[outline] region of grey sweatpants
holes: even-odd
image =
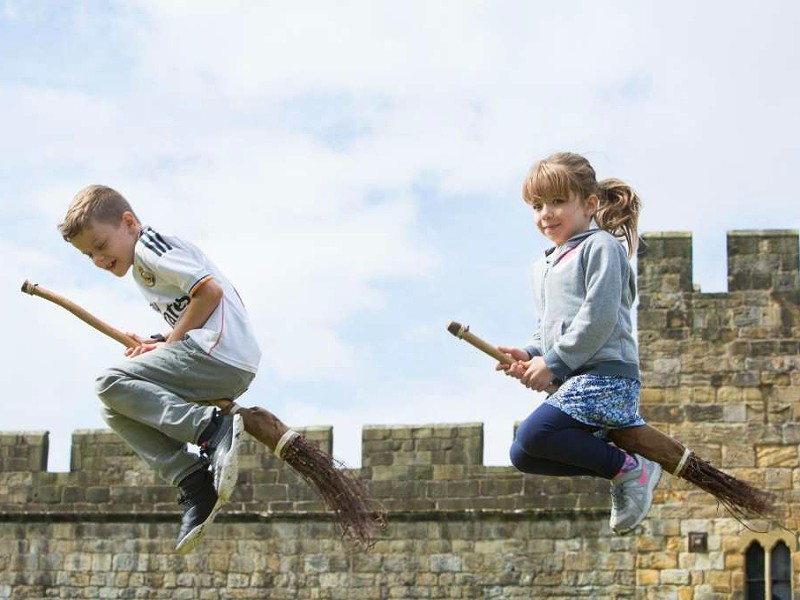
[[[204,459],[188,451],[187,443],[196,444],[199,437],[213,416],[214,408],[209,402],[222,399],[234,400],[246,390],[254,377],[253,373],[228,365],[205,353],[195,342],[187,338],[127,360],[105,371],[96,379],[97,392],[104,405],[103,416],[107,424],[153,469],[167,482],[177,485],[184,477],[206,466]]]

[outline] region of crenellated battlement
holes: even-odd
[[[794,230],[752,230],[748,231],[729,231],[727,237],[728,288],[730,293],[736,291],[770,290],[781,292],[786,291],[797,291],[799,283],[798,258],[798,232]]]
[[[598,509],[607,505],[607,489],[597,481],[581,479],[547,481],[527,478],[512,467],[483,466],[484,425],[478,423],[404,426],[368,426],[363,429],[362,440],[363,468],[353,471],[370,486],[372,494],[390,509],[436,511],[475,509],[499,510],[552,509]],[[152,510],[177,513],[174,488],[161,482],[111,430],[78,430],[72,437],[71,471],[67,473],[46,473],[48,432],[31,432],[5,435],[0,438],[0,510],[20,510],[23,505],[26,513],[63,511],[120,513]],[[240,482],[230,505],[239,511],[298,512],[321,512],[324,508],[292,471],[261,444],[248,436],[240,445]],[[297,429],[327,451],[331,453],[333,431],[331,427],[311,427]],[[544,493],[543,485],[560,492],[556,502]]]
[[[653,293],[664,293],[691,292],[693,288],[692,253],[692,238],[690,233],[684,232],[660,232],[643,234],[638,254],[638,286],[640,294]]]
[[[639,355],[643,377],[642,412],[657,426],[680,432],[687,443],[707,448],[711,458],[726,456],[721,450],[727,440],[735,439],[743,446],[725,457],[731,466],[756,466],[759,445],[800,444],[800,428],[797,424],[800,408],[800,296],[798,281],[798,231],[775,230],[771,231],[730,231],[727,236],[728,292],[703,294],[692,282],[692,239],[689,233],[656,233],[643,235],[645,249],[638,258],[640,299],[638,310]]]
[[[800,282],[798,239],[798,230],[737,230],[727,232],[727,276],[729,292],[764,291],[796,291]],[[692,235],[687,232],[658,232],[644,234],[639,257],[639,287],[641,293],[694,292],[692,265]]]

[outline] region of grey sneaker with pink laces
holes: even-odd
[[[659,464],[649,460],[638,454],[634,454],[639,464],[630,471],[619,476],[611,481],[611,494],[612,504],[610,522],[611,529],[618,535],[624,535],[631,532],[643,521],[651,507],[653,498],[653,492],[660,479],[662,472],[662,468]]]

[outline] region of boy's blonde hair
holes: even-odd
[[[127,200],[117,191],[109,187],[101,185],[90,185],[77,193],[70,203],[64,221],[58,225],[59,230],[65,240],[69,241],[77,235],[92,222],[106,223],[116,225],[121,221],[124,212],[130,212],[136,216]]]
[[[637,228],[641,202],[640,198],[633,188],[623,181],[613,178],[597,181],[595,171],[586,158],[577,154],[564,152],[554,154],[535,163],[529,172],[523,185],[523,200],[530,205],[535,201],[556,198],[569,198],[571,194],[576,194],[583,201],[593,194],[597,196],[599,201],[598,209],[594,216],[597,225],[621,240],[625,240],[630,257],[635,253],[639,239]]]

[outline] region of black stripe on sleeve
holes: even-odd
[[[160,234],[156,232],[151,230],[154,237],[158,242],[160,242],[165,249],[165,251],[171,250],[172,248],[169,244]]]
[[[145,232],[143,237],[146,237],[149,242],[154,246],[159,249],[162,253],[167,251],[169,248],[158,240],[157,235],[151,230]]]
[[[163,252],[153,244],[149,237],[142,235],[139,240],[150,250],[155,253],[159,257],[163,255]]]

